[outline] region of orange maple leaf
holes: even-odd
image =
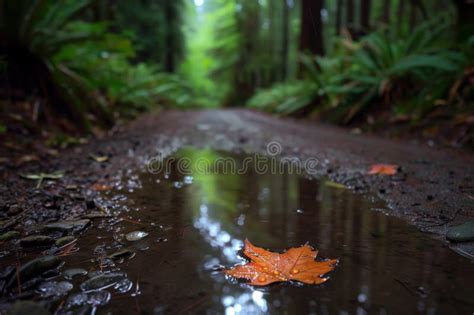
[[[373,175],[379,174],[382,175],[395,175],[398,171],[399,166],[398,165],[388,164],[376,164],[372,165],[368,173],[368,174]]]
[[[337,259],[328,260],[319,262],[315,261],[318,251],[306,244],[300,247],[290,249],[282,254],[271,252],[253,245],[246,238],[244,249],[244,253],[251,261],[244,265],[237,265],[229,269],[224,270],[226,274],[236,278],[241,278],[249,280],[249,285],[262,286],[277,282],[285,282],[293,280],[308,284],[321,284],[329,279],[320,277],[333,270],[338,261]]]

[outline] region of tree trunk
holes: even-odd
[[[472,35],[472,30],[474,26],[474,2],[469,0],[453,0],[457,10],[457,19],[459,39],[463,39],[467,38]]]
[[[283,26],[282,35],[282,53],[281,57],[282,63],[282,80],[286,80],[288,76],[288,63],[289,41],[289,9],[288,5],[287,0],[280,0],[283,1],[283,19],[282,28]]]
[[[385,25],[389,25],[390,23],[391,4],[391,0],[384,0],[383,9],[382,21]]]
[[[402,31],[402,27],[404,18],[405,4],[405,0],[399,0],[399,3],[397,11],[397,32],[399,35]]]
[[[409,26],[410,31],[413,31],[417,23],[417,9],[413,3],[411,3],[410,8]]]
[[[347,0],[347,25],[351,27],[354,22],[354,0]]]
[[[336,34],[338,34],[339,35],[341,31],[342,21],[342,0],[337,0],[336,5]]]
[[[424,19],[427,20],[428,18],[428,14],[425,6],[422,0],[411,0],[412,5],[416,7],[421,13]]]
[[[321,17],[321,12],[323,8],[323,0],[302,0],[302,11],[300,41],[300,52],[308,52],[317,55],[324,55],[323,32],[323,25]]]
[[[175,40],[173,32],[168,26],[166,32],[166,41],[165,39],[166,44],[165,63],[165,71],[170,73],[174,72],[175,68],[175,55],[174,51],[175,45]],[[166,22],[167,20],[167,26],[172,25],[174,16],[173,8],[172,3],[166,2],[164,11],[165,17]]]
[[[370,26],[371,6],[371,0],[361,0],[361,12],[360,18],[361,22],[361,26],[365,32],[369,31],[370,30]]]

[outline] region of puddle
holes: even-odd
[[[157,174],[143,173],[129,181],[118,193],[117,202],[127,211],[120,216],[126,220],[105,219],[95,220],[94,227],[79,237],[77,253],[65,257],[66,265],[62,268],[85,268],[91,273],[96,272],[99,264],[91,261],[95,251],[96,256],[103,252],[110,254],[125,247],[134,252],[134,257],[102,264],[102,270],[125,273],[129,281],[119,289],[107,287],[111,294],[97,299],[97,293],[80,294],[79,284],[89,277],[82,274],[73,278],[74,287],[70,295],[90,306],[90,300],[97,301],[99,313],[187,313],[191,312],[237,314],[279,313],[300,314],[312,313],[323,314],[407,313],[434,314],[471,313],[474,309],[474,264],[400,220],[383,214],[383,204],[374,198],[357,195],[328,181],[310,179],[294,174],[259,174],[250,168],[245,174],[226,174],[222,172],[182,174],[177,171],[179,160],[171,164],[170,174]],[[257,289],[225,277],[219,268],[242,262],[238,254],[246,237],[256,245],[276,251],[308,243],[318,249],[321,258],[339,258],[340,262],[326,283],[318,286],[279,284]],[[186,149],[176,155],[195,161],[202,159],[213,161],[220,157],[234,158],[241,166],[245,157],[215,151]],[[145,238],[132,242],[125,240],[126,234],[135,231],[150,233]],[[65,281],[59,277],[55,281]]]

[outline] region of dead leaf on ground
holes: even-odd
[[[39,188],[44,180],[55,180],[60,179],[64,176],[64,172],[58,171],[53,173],[47,174],[48,173],[28,174],[22,174],[19,176],[25,179],[36,180],[38,181],[36,188]]]
[[[102,163],[108,161],[109,157],[107,156],[99,156],[92,154],[90,154],[90,157],[95,161],[99,163]]]
[[[271,252],[253,245],[246,238],[244,249],[244,253],[250,260],[246,265],[238,265],[224,271],[226,274],[236,278],[241,278],[249,280],[248,284],[258,286],[263,286],[277,282],[298,281],[307,284],[321,284],[329,279],[320,277],[333,270],[338,262],[337,258],[324,261],[315,261],[318,251],[306,244],[300,247],[290,249],[283,253],[279,253]]]
[[[342,184],[341,184],[331,181],[328,180],[324,182],[325,185],[332,188],[339,189],[348,189],[348,187]]]
[[[398,171],[399,167],[398,165],[390,164],[375,164],[373,165],[372,165],[368,173],[370,175],[395,175]]]
[[[112,189],[113,187],[111,186],[97,183],[91,186],[92,191],[93,190],[96,191],[107,191]]]

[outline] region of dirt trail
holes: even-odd
[[[170,111],[146,114],[127,126],[102,139],[93,140],[87,145],[70,149],[54,159],[31,163],[19,169],[6,165],[0,175],[2,179],[0,206],[5,210],[10,210],[14,204],[22,210],[12,216],[13,224],[27,228],[32,227],[38,222],[53,221],[83,212],[91,208],[95,192],[89,188],[93,183],[118,181],[126,169],[145,168],[149,159],[159,153],[168,154],[182,146],[189,145],[234,151],[266,153],[268,143],[275,141],[282,147],[280,157],[295,157],[304,160],[311,157],[318,160],[317,174],[328,177],[358,192],[374,192],[386,201],[391,209],[390,214],[404,218],[410,223],[444,241],[447,227],[474,219],[474,158],[466,153],[450,150],[436,150],[402,142],[396,142],[363,135],[354,135],[338,128],[318,125],[314,122],[275,118],[270,115],[244,110]],[[19,179],[19,173],[50,172],[63,169],[66,175],[60,180],[36,190],[34,182]],[[370,165],[375,163],[393,163],[401,166],[402,171],[394,177],[370,176],[366,174]],[[474,254],[472,242],[453,246],[456,251],[469,255]],[[110,156],[108,163],[96,163],[89,158],[90,154]],[[74,185],[78,187],[76,191],[70,192]]]

